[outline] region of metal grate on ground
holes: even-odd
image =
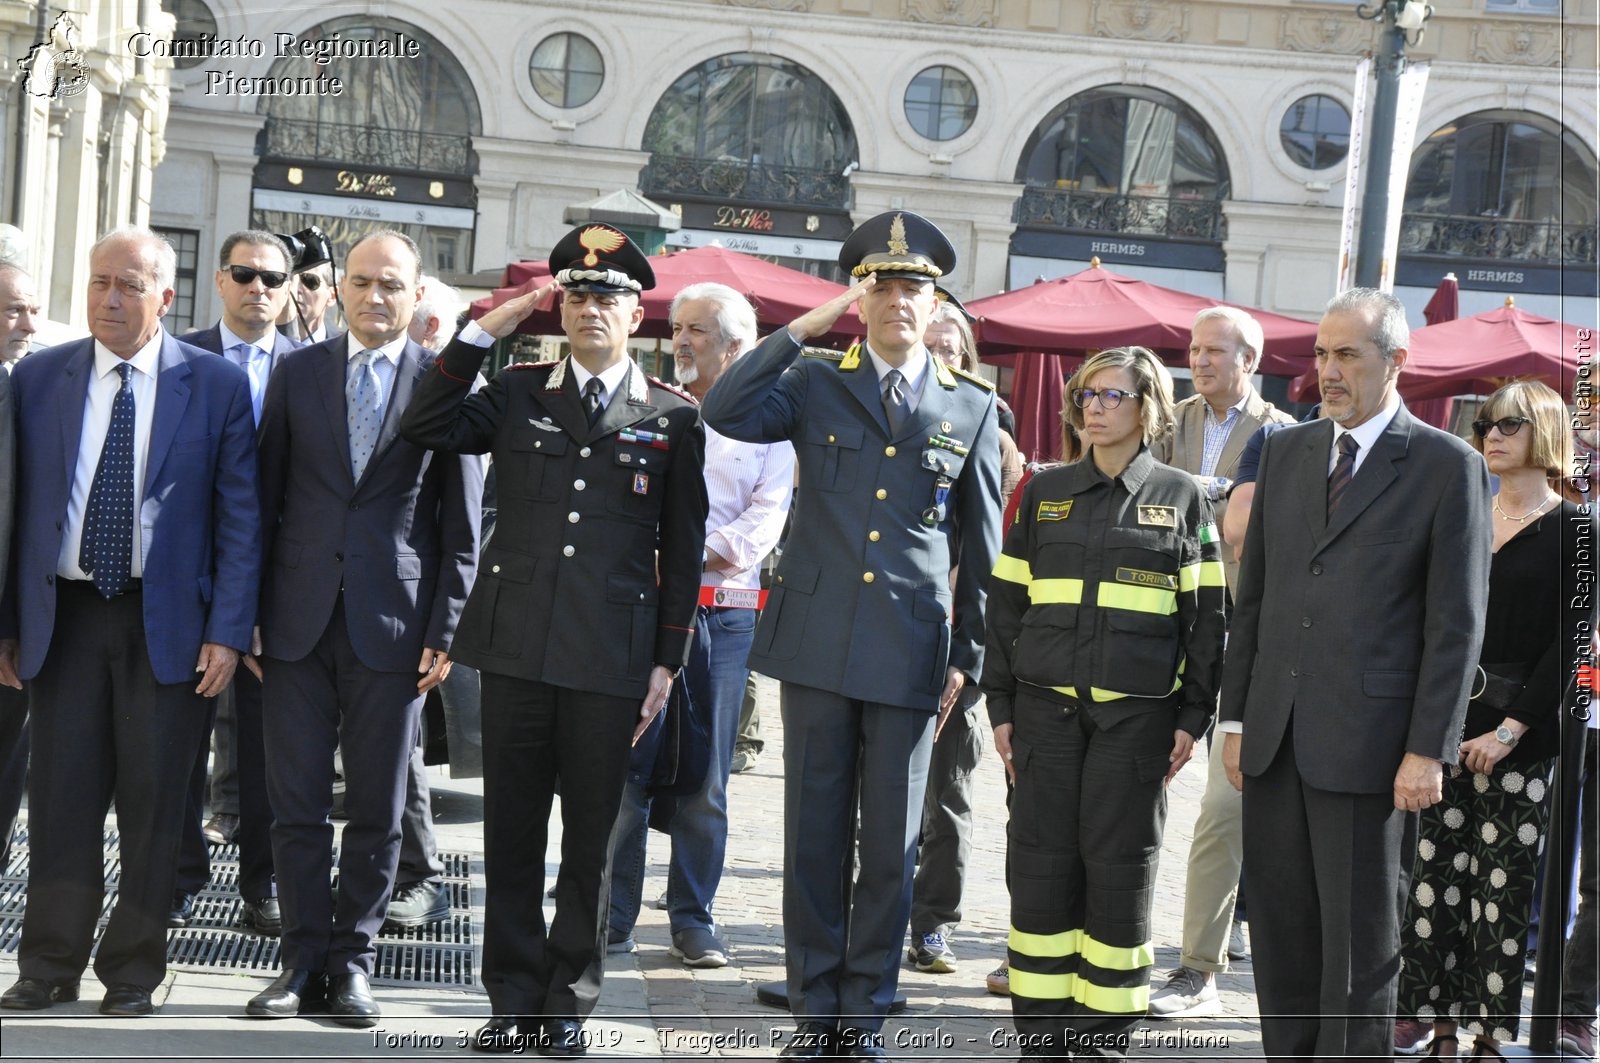
[[[420,928],[379,934],[373,977],[374,982],[462,987],[476,987],[480,951],[472,915],[474,880],[482,884],[482,864],[468,853],[440,852],[444,868],[443,883],[451,905],[447,920]],[[194,914],[187,927],[169,932],[168,963],[180,968],[266,972],[278,969],[280,941],[238,927],[241,903],[236,886],[239,870],[237,844],[210,847],[212,880],[196,898]],[[20,941],[29,860],[26,825],[18,824],[12,838],[12,859],[0,874],[0,952],[15,953]],[[116,895],[119,864],[117,831],[107,830],[104,836],[107,893],[98,920],[102,929]],[[338,853],[336,848],[332,858],[337,869]]]

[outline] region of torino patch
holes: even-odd
[[[1157,587],[1172,590],[1178,590],[1178,580],[1176,576],[1157,572],[1123,567],[1116,568],[1115,579],[1118,582],[1150,587]]]
[[[1065,501],[1041,501],[1038,506],[1036,520],[1041,522],[1046,521],[1058,521],[1067,519],[1073,506],[1073,500]]]

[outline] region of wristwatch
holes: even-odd
[[[1512,732],[1509,728],[1502,724],[1496,728],[1494,735],[1497,740],[1508,747],[1512,747],[1516,745],[1519,740],[1519,736]]]

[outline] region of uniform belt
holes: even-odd
[[[764,608],[769,592],[765,589],[740,588],[720,586],[701,586],[698,604],[703,607],[714,608],[729,608],[758,609]]]

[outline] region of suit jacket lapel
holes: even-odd
[[[922,394],[917,406],[904,421],[899,432],[894,435],[892,442],[943,433],[942,425],[954,405],[954,388],[945,386],[941,381],[935,367],[930,364],[925,372]],[[962,440],[962,444],[970,444],[972,440]],[[878,406],[882,410],[881,398]]]
[[[63,374],[64,379],[57,392],[58,402],[57,418],[62,430],[62,456],[64,464],[65,482],[70,487],[75,477],[88,389],[93,379],[95,341],[84,340],[82,348],[69,359]]]
[[[1374,444],[1372,450],[1360,464],[1353,479],[1345,491],[1337,512],[1330,519],[1323,535],[1319,537],[1318,549],[1323,548],[1340,534],[1398,478],[1396,463],[1404,458],[1407,451],[1410,431],[1410,419],[1402,407]]]
[[[1180,432],[1184,451],[1179,456],[1179,467],[1192,470],[1201,469],[1204,456],[1205,437],[1208,407],[1203,399],[1184,411],[1190,420],[1189,424],[1181,427],[1188,430]]]
[[[164,334],[160,349],[153,410],[142,497],[147,497],[172,443],[187,406],[190,394],[189,380],[193,371],[181,352],[176,341]]]
[[[1302,486],[1302,509],[1311,535],[1320,541],[1327,527],[1326,488],[1328,473],[1328,459],[1332,446],[1333,422],[1325,419],[1318,422],[1317,430],[1308,432],[1301,454],[1303,465],[1302,475],[1298,479]]]
[[[582,441],[589,437],[587,417],[582,408],[573,371],[569,360],[565,369],[564,379],[557,389],[541,388],[535,389],[533,393],[536,399],[571,438]]]
[[[1224,444],[1216,468],[1216,475],[1227,475],[1228,471],[1235,468],[1246,444],[1255,431],[1259,429],[1264,420],[1263,404],[1258,396],[1252,396],[1240,411],[1234,426]]]
[[[857,369],[840,373],[846,391],[858,401],[870,419],[875,422],[886,439],[891,435],[880,392],[880,381],[874,365],[863,344],[860,354],[860,365]],[[912,419],[908,418],[907,425]]]
[[[328,428],[335,445],[346,482],[354,486],[350,457],[349,432],[345,395],[347,363],[347,340],[341,335],[323,342],[324,354],[312,360],[311,369],[317,391],[323,404]]]

